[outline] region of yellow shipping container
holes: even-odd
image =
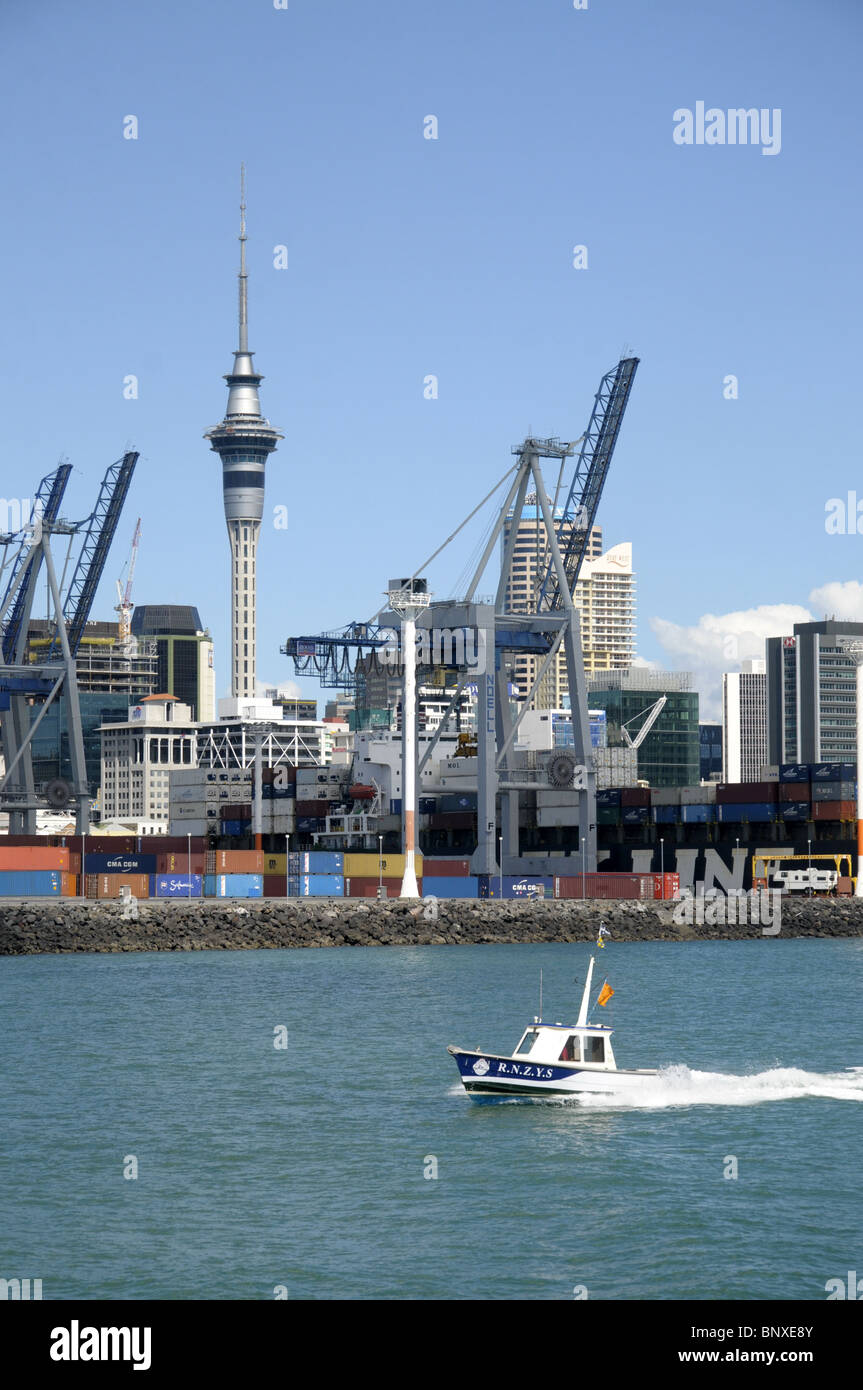
[[[344,877],[375,878],[379,876],[381,862],[377,853],[344,853]],[[382,860],[383,878],[387,879],[402,878],[404,874],[405,858],[404,854],[395,854],[385,853]],[[415,869],[418,880],[423,876],[423,855],[418,852],[415,856]]]
[[[271,853],[264,851],[263,873],[267,875],[285,875],[287,871],[287,855],[284,853]]]

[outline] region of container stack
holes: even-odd
[[[220,850],[206,852],[206,872],[204,878],[204,896],[222,898],[251,898],[263,896],[263,852],[255,850]]]
[[[382,858],[377,853],[344,853],[345,897],[376,897],[381,882],[388,897],[396,897],[400,895],[405,865],[405,855],[385,853]],[[422,853],[415,854],[415,868],[418,885],[422,895],[424,864]]]
[[[340,852],[327,851],[292,852],[287,858],[290,896],[309,897],[345,897],[345,883],[344,862],[347,856]]]
[[[75,895],[75,877],[70,871],[70,850],[61,847],[16,845],[0,847],[0,897],[54,897]]]
[[[346,793],[344,785],[346,770],[334,770],[319,767],[308,769],[296,769],[296,830],[299,835],[325,831],[326,817],[334,813],[344,802]]]

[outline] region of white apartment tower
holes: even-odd
[[[754,659],[741,662],[741,672],[723,673],[723,781],[735,783],[760,781],[762,767],[769,762],[767,734],[767,686],[766,663],[765,659]]]

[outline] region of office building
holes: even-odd
[[[190,707],[193,719],[203,722],[215,720],[215,681],[213,641],[209,632],[203,627],[197,608],[183,605],[145,605],[135,607],[132,617],[131,629],[133,637],[152,646],[157,657],[157,682],[153,690],[170,693],[179,702]]]
[[[755,659],[742,662],[741,671],[723,674],[722,781],[737,783],[761,781],[761,768],[769,761],[767,755],[767,687],[766,664],[765,659]]]
[[[842,647],[842,637],[863,640],[863,623],[832,620],[794,625],[793,635],[766,639],[768,756],[763,759],[764,764],[832,762],[856,762],[856,667]]]

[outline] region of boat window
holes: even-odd
[[[581,1060],[580,1045],[577,1035],[570,1035],[566,1042],[558,1060],[565,1061],[573,1061],[577,1062]]]
[[[585,1038],[585,1061],[595,1063],[603,1063],[605,1059],[604,1045],[605,1041],[603,1037],[591,1037]]]
[[[524,1036],[516,1051],[516,1055],[529,1053],[538,1035],[538,1030],[528,1030]]]

